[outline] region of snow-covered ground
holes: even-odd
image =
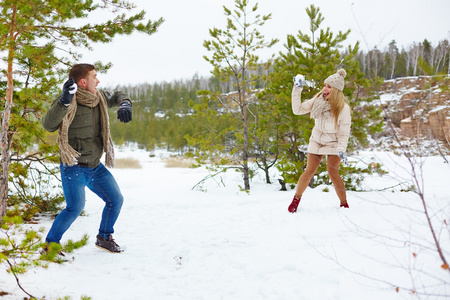
[[[103,205],[100,199],[88,191],[85,215],[78,218],[63,238],[62,242],[80,239],[85,232],[90,235],[88,245],[74,252],[74,261],[61,265],[51,264],[48,269],[34,268],[20,278],[23,287],[32,294],[47,299],[69,296],[74,300],[85,294],[93,299],[300,299],[409,299],[415,296],[413,290],[431,295],[428,299],[436,299],[436,294],[450,296],[450,273],[441,267],[442,263],[435,249],[420,199],[416,193],[399,191],[412,185],[410,168],[404,158],[381,152],[362,152],[357,159],[381,161],[392,172],[385,177],[373,176],[366,179],[365,186],[371,192],[348,192],[349,209],[340,209],[338,199],[332,187],[328,193],[323,191],[323,186],[305,191],[298,214],[290,214],[287,210],[294,192],[280,192],[278,182],[268,186],[259,175],[253,179],[250,194],[240,191],[238,186],[243,184],[240,174],[230,171],[221,178],[226,187],[220,186],[213,180],[206,181],[203,191],[191,189],[209,173],[203,168],[167,168],[159,155],[152,157],[140,150],[117,152],[117,157],[139,159],[142,169],[111,169],[125,197],[125,204],[115,227],[115,240],[126,249],[123,254],[112,254],[98,249],[94,245]],[[438,156],[415,161],[420,175],[422,172],[428,209],[446,257],[450,260],[450,194],[449,187],[450,167]],[[22,299],[25,295],[17,286],[13,277],[3,266],[0,272],[0,289],[12,293],[0,299]],[[53,220],[45,219],[39,225],[49,229]]]

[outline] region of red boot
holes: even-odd
[[[294,197],[291,203],[288,208],[288,211],[292,213],[295,213],[297,210],[297,208],[301,199],[301,195],[300,197],[294,196]]]
[[[341,202],[340,207],[349,208],[348,202],[344,202],[346,203],[342,203]]]

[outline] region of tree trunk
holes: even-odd
[[[391,79],[393,78],[395,73],[395,69],[396,57],[395,57],[391,59],[393,59],[393,60],[391,68],[391,74],[390,79]]]
[[[244,178],[244,183],[245,187],[243,188],[247,191],[250,190],[249,176],[248,157],[249,159],[248,148],[248,133],[247,110],[247,106],[245,103],[243,106],[243,119],[244,139],[243,144],[244,142],[243,149],[243,158]],[[246,101],[245,96],[244,97],[244,101]]]
[[[267,159],[265,156],[263,156],[262,161],[264,168],[265,169],[263,169],[265,173],[266,181],[267,184],[271,184],[270,176],[269,175],[269,171],[270,167],[268,166]]]
[[[14,87],[13,82],[13,63],[15,48],[14,32],[15,28],[15,22],[17,7],[13,4],[12,11],[10,29],[8,41],[9,47],[8,51],[7,70],[7,86],[6,91],[5,104],[2,121],[2,126],[0,134],[1,144],[1,167],[2,167],[0,179],[0,224],[3,217],[6,213],[8,194],[9,167],[10,161],[10,141],[11,139],[8,134],[9,129],[11,109],[13,101],[13,91]]]
[[[8,64],[8,74],[6,94],[5,107],[3,114],[2,126],[1,133],[1,142],[2,146],[1,151],[1,162],[2,170],[0,178],[0,222],[2,217],[6,215],[6,212],[8,193],[9,165],[10,161],[10,143],[8,137],[9,126],[10,120],[10,115],[12,103],[13,86],[12,79],[12,64]]]
[[[280,183],[281,187],[280,191],[287,191],[286,184],[286,182],[282,179],[278,179],[279,183]]]
[[[267,184],[271,184],[271,182],[269,174],[269,168],[265,168],[264,172],[265,170],[266,182]]]

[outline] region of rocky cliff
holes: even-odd
[[[400,129],[400,135],[404,138],[413,138],[418,137],[442,141],[448,145],[450,141],[450,98],[449,87],[450,77],[442,78],[421,76],[417,77],[398,78],[386,81],[383,85],[379,94],[382,105],[386,110],[388,115],[388,119],[395,127]]]

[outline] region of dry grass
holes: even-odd
[[[115,160],[115,168],[120,169],[141,169],[142,167],[139,161],[133,158],[119,158]]]
[[[196,161],[193,159],[187,158],[169,157],[171,158],[164,159],[166,168],[188,168],[196,164]]]

